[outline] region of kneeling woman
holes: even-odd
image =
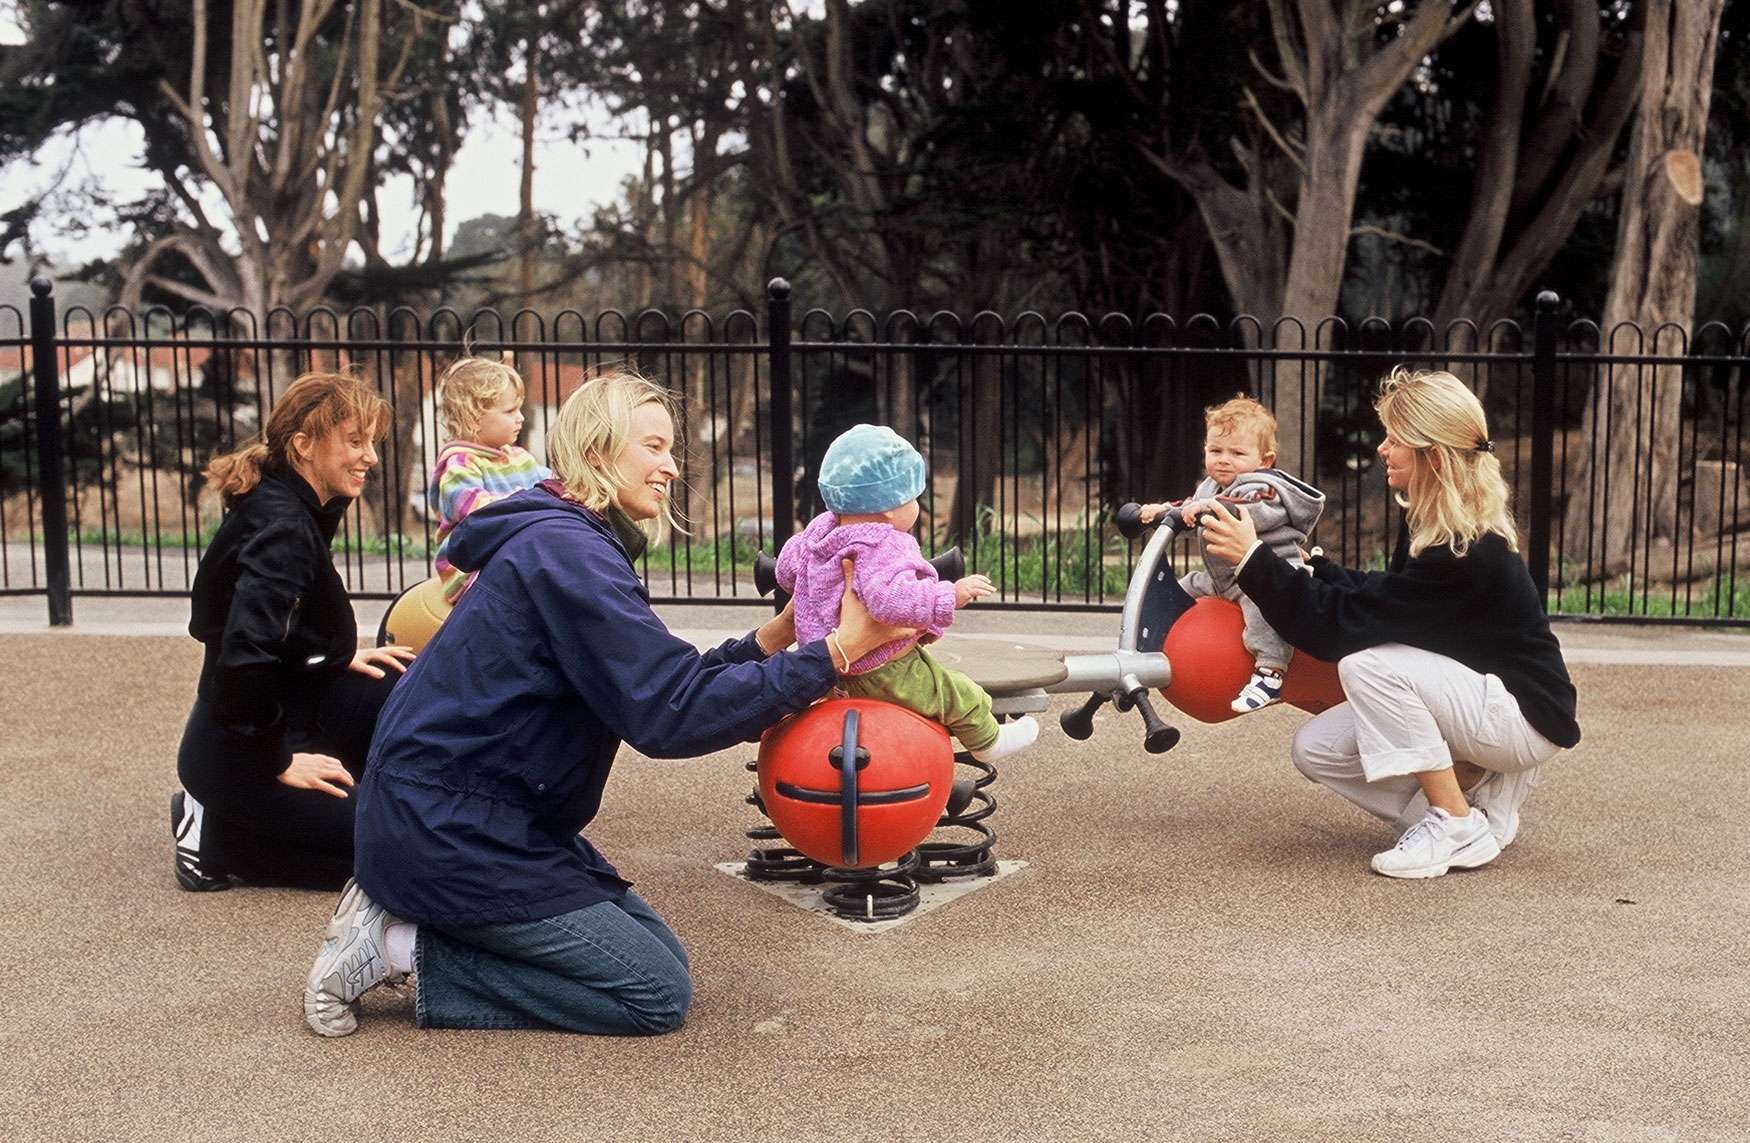
[[[416,1017],[421,1026],[453,1028],[558,1028],[583,1033],[654,1034],[680,1026],[692,997],[687,956],[672,930],[579,832],[595,817],[621,740],[654,757],[686,757],[730,748],[827,694],[841,669],[905,631],[876,623],[848,592],[839,628],[825,639],[787,653],[795,625],[789,608],[751,633],[704,654],[664,629],[634,568],[648,526],[668,521],[674,425],[666,391],[621,371],[590,381],[565,402],[549,435],[548,462],[557,477],[470,514],[453,533],[449,559],[478,577],[392,696],[383,714],[360,795],[356,882],[345,891],[304,990],[305,1019],[319,1035],[345,1035],[357,1026],[353,1004],[364,991],[399,974],[417,971]]]
[[[1294,738],[1293,761],[1305,776],[1404,830],[1396,846],[1373,857],[1373,870],[1391,877],[1423,878],[1487,864],[1518,835],[1522,805],[1542,765],[1579,740],[1575,692],[1518,545],[1508,494],[1478,399],[1452,374],[1398,369],[1383,384],[1376,408],[1386,434],[1378,450],[1389,487],[1406,510],[1407,534],[1385,572],[1352,572],[1318,556],[1309,561],[1310,577],[1261,546],[1249,520],[1220,510],[1204,522],[1207,550],[1239,566],[1238,585],[1289,643],[1318,657],[1336,661],[1347,701],[1304,724]]]
[[[254,884],[333,889],[350,875],[353,853],[353,802],[347,792],[363,769],[376,716],[412,652],[401,646],[359,651],[357,621],[329,550],[336,528],[378,460],[374,444],[387,428],[387,404],[359,380],[340,374],[313,373],[300,377],[281,394],[257,441],[211,460],[206,474],[223,496],[228,514],[202,559],[193,585],[190,633],[206,646],[197,695],[179,751],[178,772],[185,790],[172,797],[176,879],[185,890],[227,889],[235,878]]]

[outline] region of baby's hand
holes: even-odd
[[[1166,512],[1169,506],[1163,503],[1148,503],[1140,506],[1140,522],[1145,525],[1151,525]]]
[[[1204,510],[1204,506],[1200,501],[1188,499],[1180,506],[1180,512],[1183,522],[1187,525],[1195,525],[1198,515]]]
[[[973,574],[956,581],[954,585],[956,608],[963,608],[974,600],[995,593],[996,589],[994,583],[984,574]]]

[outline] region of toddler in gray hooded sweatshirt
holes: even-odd
[[[1188,523],[1217,499],[1231,511],[1245,504],[1260,540],[1279,556],[1298,567],[1303,564],[1301,548],[1322,512],[1326,499],[1321,491],[1272,466],[1276,456],[1276,420],[1269,410],[1251,398],[1241,396],[1206,410],[1205,478],[1183,502],[1143,504],[1142,522],[1152,523],[1168,510],[1178,510]],[[1193,597],[1211,596],[1238,602],[1244,617],[1244,646],[1255,658],[1254,672],[1231,704],[1241,714],[1280,701],[1285,672],[1293,651],[1236,585],[1236,568],[1203,549],[1205,569],[1188,573],[1179,583]]]

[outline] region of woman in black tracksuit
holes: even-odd
[[[1238,567],[1238,584],[1276,630],[1296,648],[1337,663],[1347,702],[1303,724],[1294,739],[1293,760],[1301,773],[1403,831],[1394,847],[1373,856],[1373,870],[1397,878],[1426,878],[1487,864],[1519,836],[1522,806],[1543,767],[1580,740],[1574,687],[1517,543],[1517,529],[1482,407],[1473,394],[1451,373],[1397,370],[1384,381],[1376,407],[1386,434],[1379,449],[1388,485],[1406,511],[1407,534],[1387,571],[1356,572],[1315,556],[1304,570],[1288,565],[1260,543],[1249,520],[1220,510],[1204,523],[1206,548]]]
[[[347,792],[362,771],[377,713],[412,652],[403,646],[357,651],[357,619],[329,551],[334,532],[377,459],[374,444],[388,424],[386,403],[358,380],[346,375],[314,373],[298,378],[280,397],[258,440],[213,460],[206,473],[224,496],[229,512],[202,560],[194,583],[190,633],[206,646],[197,694],[179,751],[178,770],[184,789],[171,797],[176,879],[190,892],[228,888],[234,878],[250,883],[315,888],[337,888],[351,874],[353,803]]]

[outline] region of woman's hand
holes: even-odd
[[[988,577],[982,574],[974,574],[962,578],[954,583],[956,608],[963,608],[975,600],[995,593],[996,587]]]
[[[1237,516],[1224,504],[1217,500],[1211,502],[1201,518],[1203,544],[1206,552],[1236,567],[1259,538],[1246,506],[1240,504]]]
[[[412,647],[404,645],[389,645],[357,651],[347,669],[375,678],[384,678],[386,673],[383,667],[392,668],[400,673],[405,673],[407,664],[416,659],[416,653]]]
[[[279,782],[293,788],[319,790],[341,799],[348,796],[344,787],[351,788],[355,783],[353,777],[336,757],[314,753],[294,753],[288,767],[277,776]]]
[[[881,622],[870,615],[863,603],[853,590],[853,562],[849,558],[840,561],[845,581],[839,624],[828,648],[844,655],[852,664],[887,642],[916,636],[919,628],[895,626]],[[848,672],[848,663],[838,663],[841,674]]]
[[[796,637],[794,607],[794,599],[788,601],[782,611],[761,625],[755,632],[755,638],[763,653],[768,656],[793,644]]]

